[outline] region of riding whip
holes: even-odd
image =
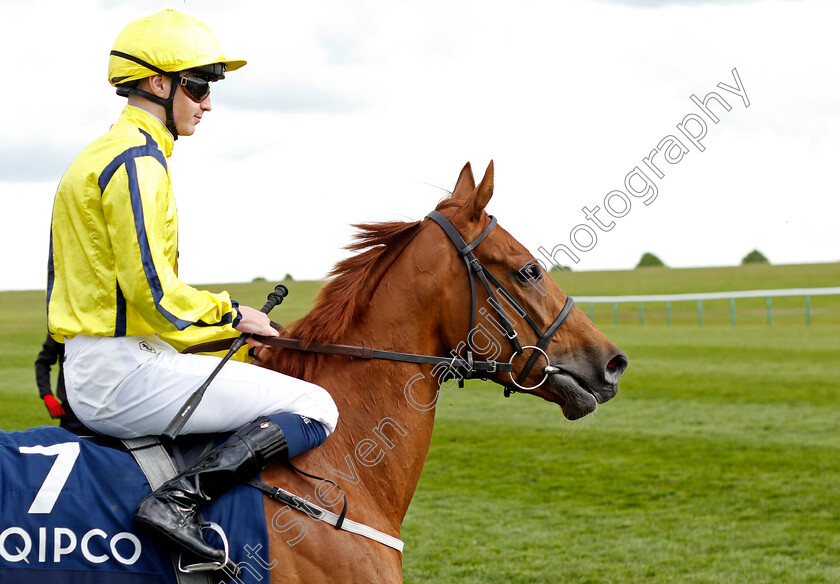
[[[171,440],[179,433],[192,415],[210,384],[225,364],[245,343],[250,333],[242,333],[233,343],[228,351],[208,377],[184,404],[163,432],[163,436]],[[288,295],[288,289],[280,283],[268,296],[267,301],[260,311],[267,314]]]

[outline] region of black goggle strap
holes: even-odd
[[[171,76],[171,73],[167,72],[148,62],[132,55],[120,51],[112,50],[109,54],[123,59],[128,60],[141,65],[146,68],[159,74]],[[117,84],[121,83],[127,77],[116,77],[110,80],[112,83]]]
[[[180,75],[177,73],[167,72],[135,56],[119,51],[112,50],[110,54],[136,63],[156,73],[170,77],[172,81],[171,86],[170,94],[168,98],[161,98],[150,93],[136,88],[129,88],[131,89],[117,87],[117,94],[124,97],[132,93],[150,100],[164,107],[166,114],[166,126],[172,135],[174,140],[177,140],[178,135],[174,120],[173,107],[173,101],[179,82]],[[116,77],[110,80],[117,86],[125,77]]]

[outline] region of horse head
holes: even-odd
[[[612,344],[581,310],[577,309],[557,283],[519,242],[496,223],[485,210],[494,190],[494,170],[492,160],[481,182],[476,186],[469,162],[462,170],[451,196],[440,203],[436,211],[455,228],[472,255],[458,251],[457,235],[449,234],[451,243],[439,229],[442,245],[436,251],[439,263],[445,263],[451,272],[447,279],[464,281],[464,271],[481,282],[473,293],[466,285],[446,287],[447,298],[440,305],[448,307],[440,322],[458,322],[459,326],[441,327],[438,331],[446,337],[443,344],[462,349],[457,353],[462,359],[469,350],[479,358],[511,363],[513,371],[492,373],[487,377],[513,391],[532,394],[559,405],[567,419],[574,420],[593,412],[599,404],[611,399],[617,392],[619,378],[628,365],[627,355]],[[477,278],[481,269],[490,279]]]
[[[342,343],[416,354],[450,356],[452,363],[438,379],[442,384],[463,372],[495,381],[511,391],[528,392],[560,405],[566,417],[573,420],[587,415],[616,394],[619,378],[628,365],[627,356],[608,340],[544,270],[531,254],[484,210],[493,195],[493,162],[477,186],[469,162],[462,170],[453,191],[424,221],[362,224],[357,239],[348,249],[361,252],[337,264],[317,298],[312,312],[289,328],[304,343]],[[346,371],[363,365],[342,360],[326,368],[323,361],[330,358],[298,351],[275,351],[265,359],[264,366],[338,390],[345,382]],[[396,384],[406,372],[395,364],[382,366],[377,374],[387,376]],[[429,384],[418,404],[434,404],[439,385]],[[484,362],[480,369],[470,365],[476,356]],[[338,401],[349,399],[346,392],[333,393]]]

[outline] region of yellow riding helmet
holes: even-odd
[[[237,69],[245,65],[247,61],[227,59],[218,39],[206,25],[187,15],[171,10],[165,10],[155,14],[134,20],[125,27],[116,40],[109,60],[108,75],[110,84],[115,86],[149,77],[156,74],[209,68],[215,65],[224,65],[216,68],[218,79],[224,78],[224,72]]]

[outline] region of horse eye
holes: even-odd
[[[532,264],[522,268],[517,272],[517,276],[520,281],[524,283],[539,281],[543,279],[543,271],[538,264]]]

